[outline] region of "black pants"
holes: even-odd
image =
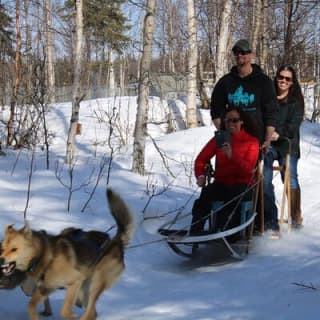
[[[241,197],[240,201],[245,201],[252,200],[252,191],[248,185],[244,184],[239,184],[230,186],[219,183],[212,183],[202,188],[200,196],[194,203],[192,210],[192,223],[190,233],[193,234],[201,233],[203,230],[206,221],[206,217],[210,215],[213,200],[214,201],[219,201],[228,202],[240,194],[244,192],[246,193]],[[239,203],[239,198],[237,198],[228,205],[229,206],[224,207],[222,211],[217,213],[216,218],[216,223],[215,228],[223,230],[225,227],[229,228],[240,224],[240,215],[235,213],[230,220],[226,227],[226,223],[234,209]]]

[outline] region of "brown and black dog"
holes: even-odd
[[[81,238],[73,237],[78,229],[68,228],[55,237],[44,232],[31,230],[27,224],[21,230],[15,230],[11,224],[6,229],[5,236],[2,242],[1,264],[3,273],[9,275],[18,270],[22,272],[28,272],[28,275],[36,285],[29,303],[28,310],[30,320],[38,320],[37,306],[49,296],[55,289],[66,288],[66,294],[63,306],[60,313],[63,318],[74,318],[78,316],[72,312],[73,304],[85,306],[85,311],[80,320],[91,320],[96,319],[96,302],[100,295],[116,281],[124,270],[124,249],[133,236],[134,225],[131,213],[119,195],[108,189],[107,196],[110,209],[118,227],[116,235],[111,239],[103,237],[99,232],[93,231],[86,235],[90,238],[94,237],[99,245],[95,248],[88,242]]]
[[[11,269],[7,269],[7,267],[0,267],[0,289],[13,289],[20,286],[22,290],[26,295],[31,296],[36,286],[36,284],[32,278],[28,276],[30,272],[18,270],[17,268]],[[90,246],[94,250],[100,250],[104,246],[105,246],[110,239],[108,233],[94,230],[86,231],[76,228],[71,227],[63,230],[59,235],[59,237],[64,237],[68,239],[80,242]],[[85,306],[88,298],[88,284],[89,283],[85,282],[82,287],[76,300],[76,304],[79,308]],[[48,316],[52,315],[52,309],[48,298],[46,298],[44,302],[44,310],[40,313],[44,316]],[[0,253],[2,249],[2,244],[0,241]],[[52,235],[47,234],[48,237],[52,237]]]

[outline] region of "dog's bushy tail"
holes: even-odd
[[[116,236],[120,238],[124,246],[128,245],[133,236],[134,230],[134,223],[132,215],[129,209],[123,200],[119,195],[109,188],[108,188],[106,193],[111,213],[116,221],[118,229]]]

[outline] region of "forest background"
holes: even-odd
[[[197,107],[209,108],[211,90],[218,79],[229,70],[233,63],[231,52],[232,45],[238,38],[248,38],[256,55],[256,61],[268,75],[273,76],[277,67],[284,63],[292,64],[298,71],[299,79],[312,106],[309,120],[316,121],[319,115],[320,49],[320,2],[301,0],[280,1],[250,0],[158,0],[134,1],[114,0],[78,0],[74,1],[50,0],[7,0],[0,2],[0,104],[3,110],[9,110],[9,118],[2,119],[1,142],[3,146],[18,148],[25,147],[30,148],[40,143],[49,146],[50,135],[47,131],[46,114],[50,109],[50,103],[72,101],[72,112],[66,148],[66,160],[70,165],[74,156],[75,136],[82,126],[79,122],[80,104],[84,99],[133,95],[138,95],[138,106],[134,142],[133,171],[144,174],[144,140],[147,135],[148,111],[148,95],[158,96],[168,101],[167,119],[168,133],[177,130],[173,125],[175,99],[187,99],[185,129],[203,125],[197,118]]]

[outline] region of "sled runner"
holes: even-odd
[[[216,231],[212,229],[215,214],[219,214],[224,205],[225,204],[218,201],[213,203],[213,209],[208,220],[208,228],[201,233],[194,235],[190,235],[188,229],[173,229],[174,225],[172,220],[163,225],[158,229],[158,233],[162,236],[166,238],[166,241],[171,249],[176,253],[182,256],[190,258],[195,256],[200,245],[205,245],[214,242],[222,242],[233,257],[241,259],[243,254],[236,251],[231,243],[232,241],[232,236],[236,236],[242,241],[242,245],[245,245],[247,254],[249,242],[246,236],[247,232],[250,233],[248,228],[253,222],[256,214],[253,210],[253,201],[248,201],[242,202],[240,205],[241,222],[239,226],[233,227],[222,231],[218,230]]]

